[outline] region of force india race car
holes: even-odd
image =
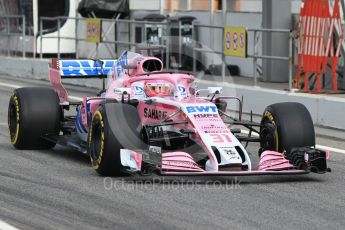
[[[195,77],[188,73],[163,72],[161,60],[126,51],[118,60],[65,60],[53,59],[50,65],[50,81],[53,88],[32,87],[15,89],[9,100],[8,121],[11,141],[16,149],[49,149],[59,144],[71,147],[90,156],[92,167],[101,175],[111,175],[116,176],[137,173],[147,175],[153,173],[164,175],[262,175],[303,174],[311,172],[322,173],[329,171],[326,162],[330,153],[315,149],[315,136],[313,123],[309,112],[302,104],[289,102],[273,104],[265,109],[260,123],[242,120],[242,100],[232,96],[222,96],[222,87],[212,87],[197,90],[194,83]],[[103,78],[103,88],[107,78],[107,87],[96,96],[85,96],[81,102],[69,101],[67,92],[61,82],[61,78]],[[258,151],[259,161],[254,167],[246,148],[249,142],[261,143]],[[235,116],[230,116],[228,112],[236,110]],[[233,109],[229,105],[235,101],[237,105]],[[248,130],[245,136],[241,128]],[[207,96],[201,96],[202,91],[206,92]],[[66,114],[76,111],[71,115]]]

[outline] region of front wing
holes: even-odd
[[[229,165],[229,167],[221,168],[217,171],[207,171],[203,167],[196,163],[190,154],[183,152],[174,152],[162,153],[160,159],[156,157],[156,162],[150,160],[150,158],[147,153],[141,153],[125,149],[121,149],[121,163],[127,172],[138,173],[147,172],[147,167],[151,168],[150,172],[155,172],[160,175],[169,176],[247,176],[276,175],[308,174],[309,172],[324,173],[331,170],[327,166],[326,161],[329,157],[329,153],[324,152],[312,149],[305,150],[304,148],[298,151],[303,152],[305,160],[305,164],[303,168],[299,168],[290,162],[292,161],[285,158],[284,154],[272,151],[266,151],[261,154],[258,167],[254,170],[243,170],[237,165]],[[157,152],[153,155],[158,156]]]

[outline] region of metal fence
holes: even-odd
[[[254,86],[257,86],[257,61],[258,59],[262,59],[286,61],[289,66],[289,72],[288,76],[289,82],[289,90],[290,92],[292,88],[293,58],[293,51],[292,53],[293,45],[293,40],[291,36],[291,31],[286,29],[249,29],[246,31],[251,32],[253,32],[254,44],[254,50],[253,54],[248,54],[247,57],[253,59],[253,70]],[[284,33],[289,35],[289,51],[288,56],[275,56],[259,55],[258,48],[258,41],[256,38],[258,33]]]
[[[40,41],[39,49],[40,51],[40,58],[43,58],[43,39],[50,39],[54,38],[57,39],[57,55],[59,59],[61,55],[61,40],[74,40],[76,49],[76,58],[79,58],[78,48],[82,42],[89,42],[83,35],[86,33],[80,33],[81,29],[85,27],[85,21],[88,20],[84,18],[72,17],[41,17],[40,22],[40,35],[39,33]],[[135,43],[130,36],[127,40],[109,39],[108,35],[111,30],[115,32],[115,33],[119,33],[118,27],[122,24],[127,24],[133,26],[141,24],[150,25],[157,25],[167,27],[167,23],[162,22],[144,21],[129,20],[119,19],[101,19],[102,24],[109,23],[110,25],[106,28],[102,29],[101,39],[101,43],[95,43],[95,57],[98,57],[99,53],[99,48],[100,44],[105,45],[114,58],[118,54],[119,46],[124,46],[130,49],[135,48],[133,49],[138,50],[149,49],[142,43]],[[75,20],[75,33],[73,37],[61,36],[60,32],[61,26],[61,21],[66,20]],[[57,21],[57,36],[44,36],[43,25],[44,21]],[[153,49],[165,49],[168,57],[169,49],[168,50],[169,41],[167,38],[164,43],[158,44],[151,44],[147,43],[146,45],[151,47]],[[113,45],[115,49],[111,50],[108,45]],[[106,27],[103,24],[102,27]]]
[[[293,51],[292,53],[293,45],[293,40],[290,35],[291,31],[286,29],[247,29],[248,34],[248,41],[249,39],[249,35],[254,36],[252,37],[253,43],[253,49],[252,53],[247,53],[247,58],[251,58],[253,62],[253,82],[254,86],[257,86],[258,78],[257,70],[258,68],[258,59],[265,60],[263,59],[285,61],[289,66],[289,90],[290,92],[292,87]],[[260,33],[284,33],[289,35],[289,54],[286,56],[276,56],[260,55],[258,47],[259,43],[259,39],[257,39]],[[217,49],[213,49],[212,45],[210,45],[211,49],[207,48],[193,48],[193,57],[195,58],[196,52],[207,53],[211,53],[216,54],[221,56],[222,63],[221,66],[222,79],[225,80],[226,68],[226,57],[224,54],[224,43],[221,39],[221,46]],[[212,34],[216,33],[220,31],[222,39],[224,38],[224,26],[215,26],[209,25],[195,24],[195,27],[209,29]],[[193,71],[196,72],[196,63],[194,58],[193,67]],[[249,51],[249,49],[246,50]]]
[[[224,48],[222,44],[222,46],[221,50],[216,50],[212,45],[208,45],[210,46],[206,48],[205,47],[199,48],[195,47],[193,50],[193,72],[196,72],[196,54],[197,52],[204,53],[211,53],[216,54],[221,56],[222,63],[221,65],[222,70],[222,74],[221,74],[224,81],[225,76],[226,60],[225,61]],[[205,25],[199,24],[195,24],[193,25],[197,28],[205,28],[209,29],[211,34],[212,34],[216,31],[212,31],[214,30],[221,31],[221,34],[224,35],[224,27],[220,26]],[[193,39],[196,40],[195,36]],[[221,42],[223,44],[223,41],[222,39]]]
[[[113,58],[120,54],[121,48],[140,50],[147,49],[159,49],[162,55],[164,50],[165,62],[169,63],[171,48],[169,48],[171,43],[169,36],[166,36],[170,28],[169,23],[164,22],[129,20],[117,19],[101,19],[102,27],[101,42],[94,44],[95,46],[90,53],[90,57],[98,58],[100,46],[103,45]],[[38,53],[40,58],[43,58],[44,50],[44,40],[52,39],[56,39],[57,57],[61,59],[61,48],[62,42],[67,40],[74,41],[76,49],[75,56],[79,59],[79,48],[89,41],[85,37],[86,19],[77,17],[40,17]],[[289,35],[289,56],[268,56],[259,54],[257,34],[268,33],[285,33],[290,34],[290,30],[274,29],[247,29],[248,35],[252,36],[252,47],[254,47],[252,53],[248,54],[246,58],[251,58],[253,63],[253,78],[254,86],[257,86],[257,72],[258,60],[263,59],[286,61],[289,66],[289,88],[291,91],[293,62],[292,53],[292,40]],[[26,57],[25,32],[25,17],[21,15],[10,15],[8,16],[0,16],[0,19],[5,19],[6,24],[0,24],[0,38],[8,43],[16,36],[17,43],[21,43],[21,52],[23,57]],[[216,33],[220,34],[218,49],[211,45],[209,49],[205,46],[200,47],[194,46],[193,51],[193,72],[197,72],[196,63],[196,54],[212,53],[220,56],[222,61],[221,68],[221,75],[224,81],[226,73],[226,57],[224,54],[224,26],[219,26],[205,25],[193,23],[194,30],[199,30],[202,28],[210,30],[210,34]],[[162,39],[157,43],[153,44],[144,39],[142,43],[135,42],[135,27],[138,25],[150,25],[162,28],[165,33]],[[62,22],[67,20],[73,20],[75,24],[75,30],[72,36],[66,36],[61,33]],[[57,21],[57,29],[55,35],[45,34],[43,27],[45,21]],[[121,25],[126,25],[128,36],[121,36],[126,38],[122,40],[118,34],[122,32],[119,29]],[[7,56],[11,56],[11,46],[7,44],[1,47],[6,47]],[[21,22],[11,27],[10,21],[14,19]],[[199,40],[194,36],[197,34],[193,32],[193,41]],[[36,47],[32,55],[36,58]],[[112,32],[116,34],[113,36],[107,36]],[[181,34],[179,34],[177,39],[181,39]]]
[[[0,15],[0,45],[1,53],[5,53],[8,56],[12,56],[16,55],[20,50],[22,58],[26,58],[26,23],[24,15]],[[18,48],[19,44],[21,46],[19,50]]]

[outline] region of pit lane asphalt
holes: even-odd
[[[20,229],[279,229],[344,229],[345,223],[344,213],[345,209],[345,154],[333,153],[329,162],[332,172],[322,175],[313,174],[298,176],[232,177],[149,177],[103,178],[97,175],[90,167],[89,157],[59,146],[47,151],[28,151],[16,150],[11,146],[7,129],[7,109],[9,97],[13,89],[0,85],[0,219]],[[0,82],[24,86],[37,85],[49,85],[45,82],[11,80],[4,76],[0,76]],[[318,138],[317,143],[345,150],[345,142],[324,138]],[[69,87],[71,95],[80,96],[98,91],[79,87]],[[255,150],[257,145],[250,145],[249,150],[257,161]]]

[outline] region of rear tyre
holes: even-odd
[[[107,103],[100,106],[100,108],[94,113],[89,132],[87,144],[87,150],[90,157],[92,166],[96,172],[103,176],[119,176],[124,175],[124,169],[121,164],[120,153],[120,149],[129,149],[133,150],[142,148],[142,142],[140,138],[141,123],[136,108],[128,104],[112,103]]]
[[[16,149],[49,149],[55,146],[56,144],[41,137],[48,134],[51,135],[58,135],[60,130],[61,110],[58,97],[54,90],[49,88],[28,87],[14,90],[14,91],[10,98],[8,110],[8,124],[11,142]]]
[[[268,106],[265,110],[262,116],[260,134],[261,141],[260,146],[261,146],[259,154],[266,150],[271,150],[281,152],[285,151],[288,155],[292,148],[301,147],[308,147],[315,146],[315,134],[313,122],[310,113],[303,104],[291,102],[284,103],[279,103]]]

